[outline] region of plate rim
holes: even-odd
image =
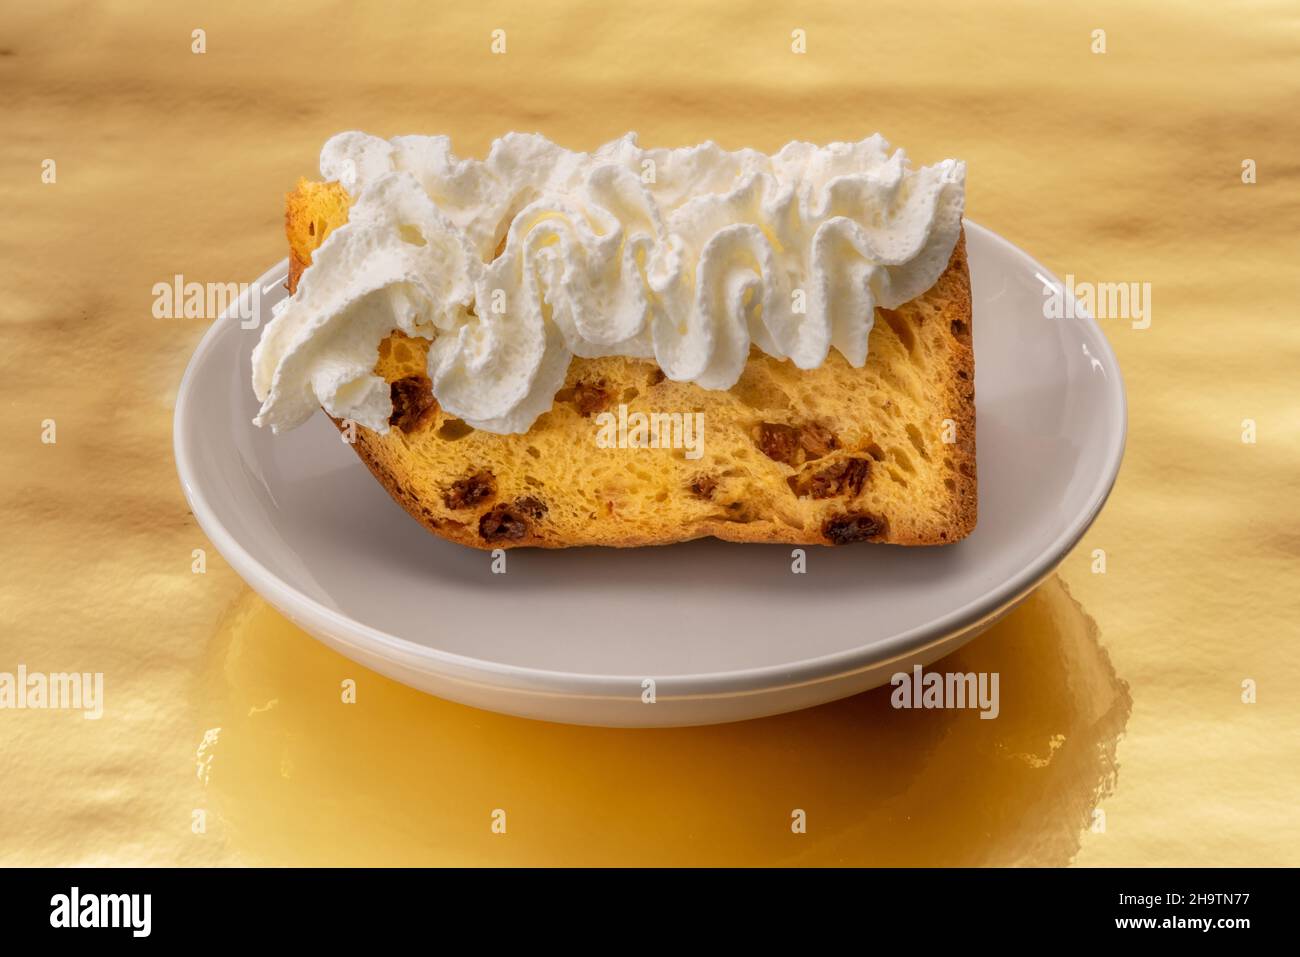
[[[237,325],[237,301],[209,326],[188,362],[178,388],[173,415],[173,455],[183,493],[201,530],[246,583],[297,624],[390,662],[395,658],[431,676],[481,683],[493,688],[510,688],[592,698],[625,697],[632,683],[638,691],[644,675],[594,674],[520,666],[451,652],[383,631],[326,606],[281,579],[258,560],[228,531],[204,496],[191,453],[192,438],[183,427],[190,413],[190,398],[196,372],[232,327]],[[1127,441],[1128,402],[1122,373],[1108,338],[1091,315],[1076,308],[1076,317],[1085,323],[1114,377],[1115,398],[1102,467],[1088,495],[1088,506],[1022,570],[981,596],[939,618],[873,643],[794,662],[743,669],[654,677],[662,687],[659,696],[677,699],[766,692],[834,680],[872,667],[973,629],[1021,599],[1056,568],[1082,538],[1104,506],[1118,478]],[[964,218],[965,229],[1027,260],[1041,276],[1060,285],[1060,279],[1023,249],[989,229]],[[287,257],[269,269],[256,281],[258,290],[287,271]]]

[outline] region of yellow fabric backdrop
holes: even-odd
[[[0,14],[0,384],[6,436],[0,456],[0,670],[104,671],[107,703],[102,721],[55,711],[0,711],[0,863],[791,863],[1300,864],[1299,518],[1300,425],[1297,224],[1300,220],[1300,20],[1292,4],[1052,3],[787,4],[760,2],[614,4],[598,2],[427,4],[7,4]],[[878,129],[923,163],[955,155],[969,162],[968,214],[1079,280],[1151,282],[1151,328],[1104,322],[1125,374],[1131,406],[1127,460],[1110,504],[1078,549],[1022,609],[956,656],[956,667],[1002,672],[1002,717],[894,712],[880,691],[811,711],[730,727],[646,732],[555,727],[475,711],[418,694],[336,657],[274,613],[225,566],[190,517],[171,464],[171,411],[182,369],[208,322],[152,318],[152,286],[178,273],[197,281],[250,281],[283,255],[281,198],[335,130],[450,133],[461,153],[479,155],[505,130],[536,130],[583,149],[635,128],[645,144],[777,148],[789,139],[855,139]],[[358,703],[340,704],[339,681],[357,679]],[[208,548],[208,573],[191,574],[191,551]],[[790,833],[791,808],[807,811],[808,834]],[[508,810],[507,834],[490,833],[492,809]],[[506,30],[506,55],[490,53],[492,30]],[[57,444],[41,443],[44,419],[57,421]],[[791,52],[792,30],[806,30],[807,53]],[[1107,574],[1091,573],[1096,548],[1107,551]],[[1256,161],[1258,183],[1242,183],[1243,160]],[[1256,421],[1258,441],[1242,443],[1243,419]],[[1257,703],[1242,703],[1244,680],[1257,681]],[[1094,29],[1106,31],[1106,53],[1092,53]],[[56,182],[42,182],[44,160],[55,160]]]

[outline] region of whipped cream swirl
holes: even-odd
[[[626,356],[654,360],[668,378],[722,391],[737,383],[753,345],[802,369],[816,368],[834,347],[855,367],[865,363],[875,307],[894,308],[930,289],[945,269],[962,227],[965,165],[952,159],[916,170],[880,136],[822,147],[794,141],[772,156],[752,150],[726,151],[711,142],[684,149],[641,149],[631,133],[590,153],[567,151],[540,135],[510,134],[494,142],[486,160],[457,159],[447,137],[401,136],[388,141],[354,131],[333,136],[322,149],[321,174],[340,183],[352,199],[348,222],[326,236],[292,297],[280,304],[253,354],[253,385],[262,406],[254,423],[279,431],[303,423],[318,406],[384,434],[392,411],[388,387],[373,371],[379,343],[394,330],[429,339],[428,374],[439,405],[475,428],[503,434],[524,432],[552,405],[573,357]]]

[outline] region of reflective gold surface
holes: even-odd
[[[0,14],[0,196],[7,214],[0,258],[0,367],[7,432],[0,456],[0,670],[104,672],[104,718],[50,710],[0,710],[0,863],[791,863],[1300,864],[1300,657],[1297,653],[1300,468],[1300,270],[1299,74],[1300,22],[1288,4],[1264,2],[1201,11],[1151,2],[1050,6],[708,4],[588,4],[340,6],[8,5]],[[463,153],[481,153],[501,131],[536,128],[569,147],[590,147],[634,127],[648,146],[716,141],[773,150],[789,139],[851,139],[879,129],[923,162],[954,154],[969,161],[968,214],[1080,281],[1152,283],[1152,325],[1103,320],[1129,385],[1130,431],[1125,467],[1106,511],[1059,572],[1018,610],[951,659],[951,669],[1001,672],[1002,714],[894,711],[882,690],[806,712],[733,726],[646,732],[558,727],[488,714],[423,696],[338,658],[268,609],[224,564],[189,516],[171,464],[171,406],[182,371],[208,320],[153,318],[153,285],[177,275],[201,282],[249,281],[284,254],[280,199],[332,131],[355,127],[381,133],[448,132]],[[339,681],[357,679],[357,704],[339,702]],[[792,809],[807,812],[807,834],[791,833]],[[791,53],[793,29],[806,30],[807,54]],[[1106,54],[1091,53],[1093,29],[1106,30]],[[506,30],[506,54],[489,52],[496,28]],[[506,834],[492,834],[491,813],[506,810]],[[191,53],[194,29],[206,30],[206,53]],[[1245,159],[1256,161],[1258,183],[1241,182]],[[191,572],[198,548],[207,550],[206,574]],[[1255,420],[1256,442],[1243,443],[1243,419]]]

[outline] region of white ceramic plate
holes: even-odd
[[[715,723],[799,709],[866,690],[916,663],[927,664],[968,640],[1022,598],[1064,558],[1101,509],[1119,469],[1127,427],[1124,391],[1114,354],[1092,319],[1044,319],[1043,267],[996,234],[966,223],[973,286],[980,512],[977,530],[959,545],[914,549],[866,544],[807,550],[807,574],[791,574],[791,547],[701,541],[653,549],[511,550],[505,574],[492,574],[490,554],[455,545],[429,534],[393,502],[323,415],[281,437],[250,425],[257,407],[250,385],[249,356],[261,330],[242,328],[236,315],[222,316],[203,338],[183,378],[175,409],[174,440],[178,470],[193,513],[220,553],[258,593],[299,625],[346,656],[409,685],[471,705],[530,717],[584,724],[651,726]],[[283,262],[260,279],[262,315],[282,296]]]

